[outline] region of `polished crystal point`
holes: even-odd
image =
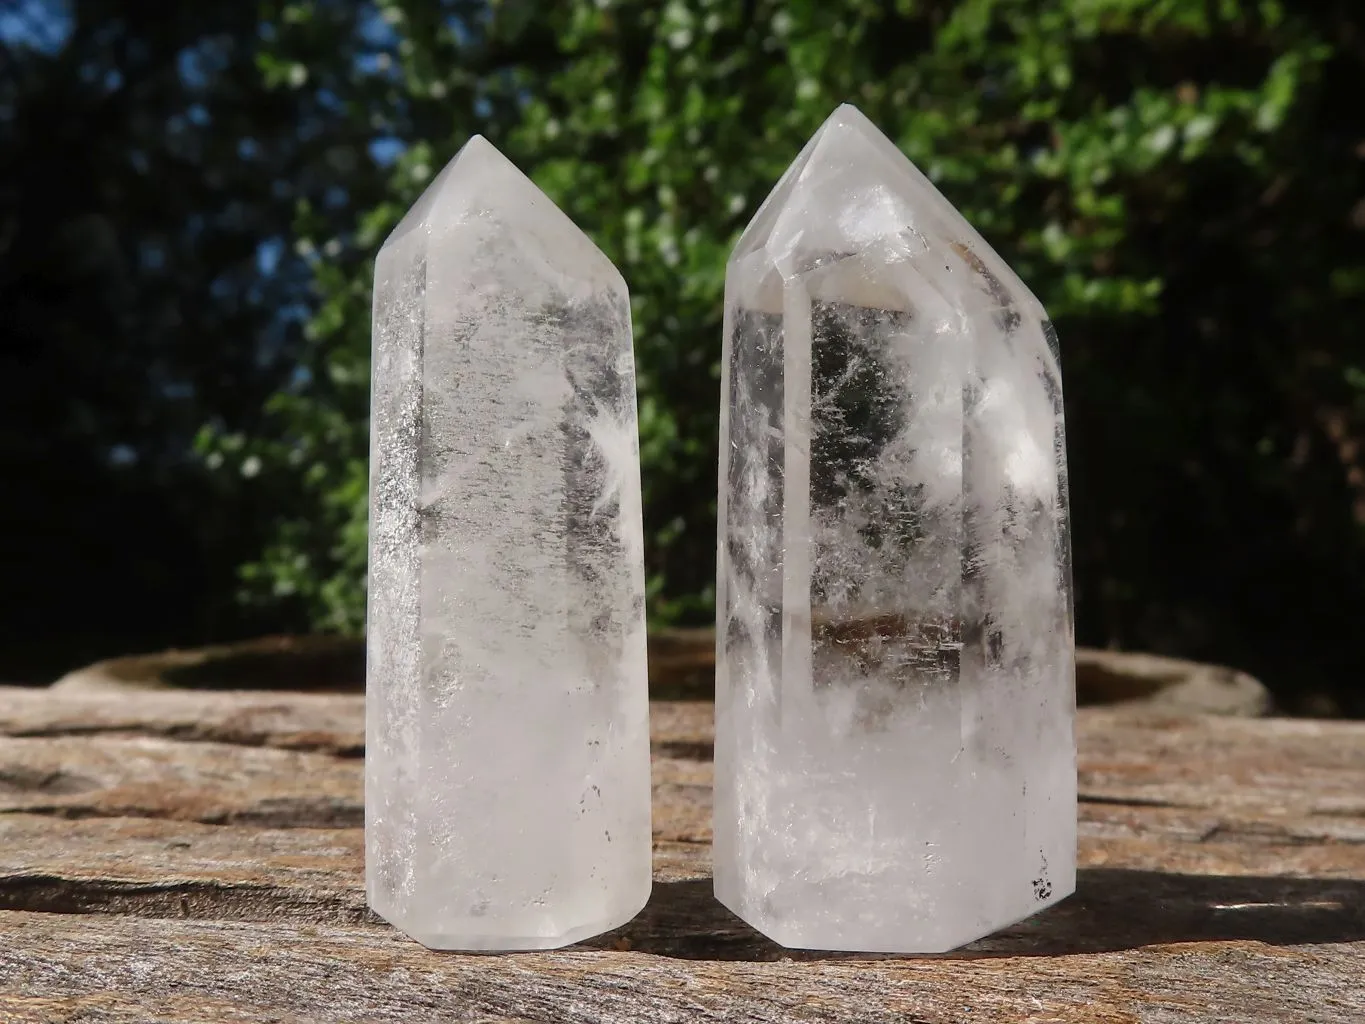
[[[392,924],[430,947],[474,950],[547,948],[564,945],[623,924],[645,904],[652,882],[642,524],[632,340],[627,289],[617,269],[557,207],[487,141],[476,136],[451,160],[389,237],[376,260],[374,297],[366,770],[366,867],[369,905]]]
[[[721,425],[714,847],[716,896],[752,926],[788,947],[929,953],[958,947],[1059,900],[1074,890],[1076,810],[1073,642],[1062,397],[1055,335],[1038,300],[931,183],[856,109],[844,105],[831,116],[789,168],[737,244],[727,270]]]

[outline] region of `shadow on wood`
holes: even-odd
[[[946,957],[1059,955],[1116,951],[1171,943],[1244,940],[1283,945],[1365,941],[1365,884],[1360,881],[1183,875],[1114,869],[1081,870],[1077,894],[1061,905]],[[0,881],[0,909],[69,914],[116,914],[155,918],[196,918],[208,920],[268,920],[281,915],[328,924],[381,924],[364,906],[362,894],[321,894],[302,902],[298,891],[284,887],[183,881],[156,884],[34,875]],[[787,950],[763,937],[713,899],[710,878],[656,882],[647,908],[630,924],[581,945],[587,948],[629,950],[682,959],[767,962],[782,959],[883,959],[880,955]]]
[[[1116,951],[1172,943],[1245,940],[1280,945],[1365,941],[1365,881],[1186,875],[1104,868],[1080,870],[1077,893],[1068,900],[1024,922],[943,957],[1045,956]],[[744,923],[713,899],[710,878],[656,883],[648,906],[631,924],[583,945],[595,948],[627,949],[683,959],[752,961],[886,958],[881,954],[833,953],[784,949]]]

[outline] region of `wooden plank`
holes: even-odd
[[[363,877],[363,834],[361,829],[265,829],[237,826],[211,826],[196,822],[123,817],[68,820],[22,813],[0,815],[0,909],[40,910],[67,913],[116,913],[155,917],[185,917],[331,924],[379,921],[366,910]],[[709,846],[656,838],[655,876],[662,882],[710,877]]]
[[[1086,799],[1157,803],[1175,806],[1238,806],[1271,814],[1315,814],[1365,816],[1365,786],[1361,785],[1365,762],[1361,723],[1299,719],[1260,720],[1125,713],[1096,709],[1080,715],[1081,790]]]
[[[529,1021],[557,1024],[879,1021],[901,1024],[1043,1024],[1188,1024],[1193,1021],[1235,1024],[1358,1024],[1365,1016],[1359,943],[1287,946],[1248,941],[1176,943],[1092,953],[1059,950],[1043,956],[880,959],[854,956],[806,957],[753,964],[713,950],[706,960],[642,951],[573,950],[500,956],[434,954],[378,929],[40,914],[1,912],[0,1020],[129,1022],[280,1021],[390,1022]]]
[[[142,691],[130,695],[80,691],[62,692],[0,686],[0,735],[19,737],[104,736],[141,736],[274,747],[356,756],[363,754],[364,734],[363,696],[264,692]]]
[[[51,738],[6,738],[0,741],[0,812],[38,812],[68,817],[123,816],[170,817],[214,823],[250,823],[262,826],[355,826],[364,824],[359,761],[313,753],[209,743],[190,743],[147,737],[66,736]]]
[[[1126,1021],[1365,1021],[1365,724],[1192,718],[1083,709],[1078,723],[1082,788],[1079,892],[1061,905],[950,956],[912,958],[830,956],[779,949],[730,915],[710,896],[711,707],[703,703],[657,703],[653,708],[656,887],[648,908],[625,928],[564,952],[479,957],[429,953],[375,919],[364,906],[360,816],[362,704],[355,696],[214,693],[103,697],[0,690],[0,1023],[31,1020],[626,1021]]]

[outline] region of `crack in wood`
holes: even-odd
[[[103,878],[74,878],[56,874],[34,872],[0,876],[0,910],[63,914],[100,915],[252,921],[288,920],[327,924],[383,924],[382,920],[365,906],[363,894],[346,892],[312,894],[300,889],[248,883],[220,883],[198,879],[152,883]]]
[[[73,795],[99,788],[99,783],[79,774],[62,770],[45,770],[29,768],[24,766],[0,767],[0,793],[40,793],[54,795]]]
[[[714,758],[714,743],[706,741],[663,740],[651,745],[652,752],[659,756],[680,760],[700,762],[712,762]]]
[[[364,808],[352,802],[322,798],[274,798],[260,800],[256,805],[227,811],[205,811],[190,814],[182,807],[159,808],[138,804],[124,806],[117,803],[62,805],[28,805],[12,808],[0,808],[0,815],[24,814],[71,820],[136,817],[157,820],[186,820],[212,825],[232,825],[276,829],[308,828],[343,829],[364,827]]]
[[[1081,791],[1077,798],[1079,803],[1084,803],[1142,808],[1193,809],[1199,809],[1199,805],[1189,803],[1155,798],[1125,797],[1086,793]]]
[[[113,723],[84,725],[70,724],[11,729],[4,734],[14,738],[74,738],[95,736],[118,739],[146,738],[165,739],[191,743],[214,743],[252,748],[268,748],[328,754],[343,759],[358,759],[364,757],[364,744],[341,741],[334,735],[323,731],[308,733],[286,734],[239,732],[217,728],[183,724],[135,727]]]

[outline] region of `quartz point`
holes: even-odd
[[[650,781],[642,519],[632,335],[627,287],[618,271],[571,220],[489,142],[476,135],[445,167],[389,236],[377,257],[373,306],[365,823],[367,894],[371,908],[402,931],[431,948],[475,951],[560,947],[621,925],[643,908],[651,888]]]
[[[1038,299],[926,178],[861,112],[846,104],[832,114],[786,172],[740,238],[727,265],[719,467],[714,879],[716,898],[759,931],[788,947],[911,953],[950,950],[1031,915],[1074,891],[1076,815],[1074,644],[1062,397],[1056,336]]]

